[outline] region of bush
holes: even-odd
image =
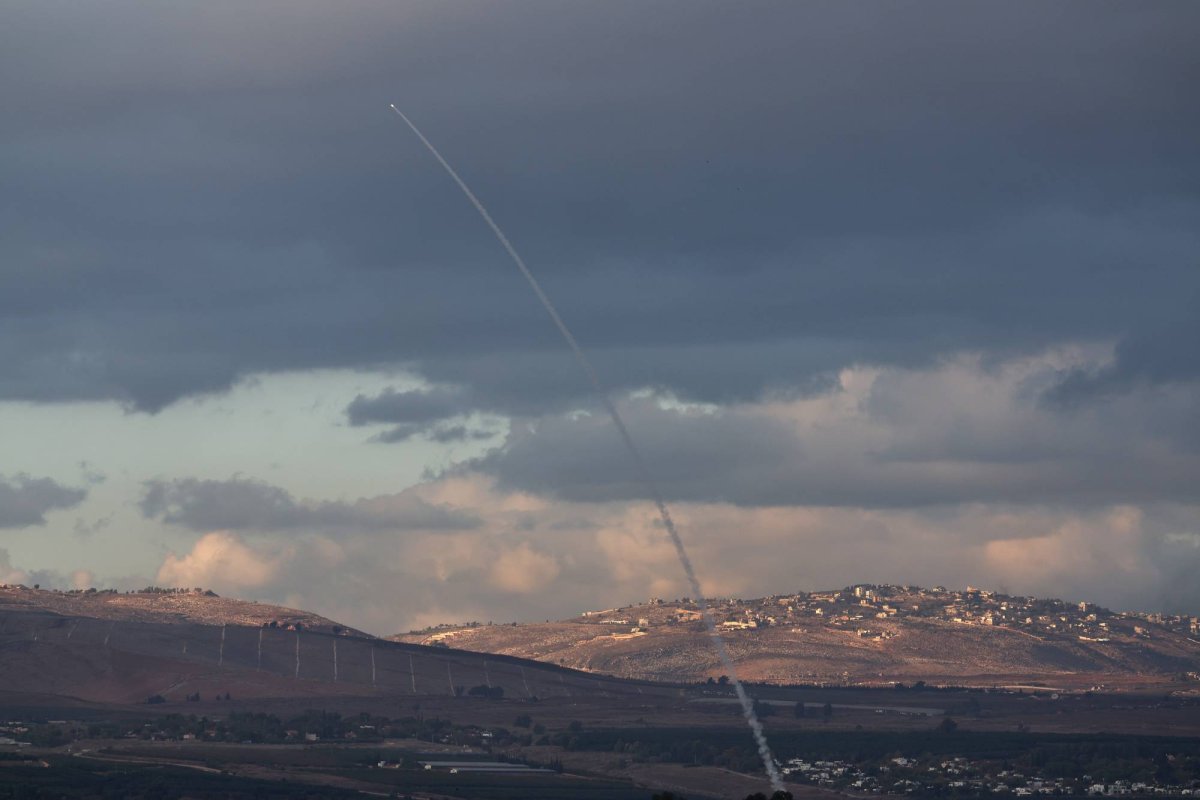
[[[776,713],[775,707],[769,703],[762,702],[756,699],[753,703],[753,707],[755,714],[760,718],[770,717]]]

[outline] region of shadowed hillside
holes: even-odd
[[[8,588],[0,590],[0,669],[6,691],[65,696],[103,702],[139,703],[154,695],[176,701],[198,693],[206,699],[226,692],[238,698],[382,693],[421,696],[467,694],[482,687],[509,698],[627,695],[670,691],[662,688],[598,677],[521,659],[380,640],[303,612],[197,594],[116,595],[80,598],[43,591]]]

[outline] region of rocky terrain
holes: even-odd
[[[1010,596],[979,590],[864,585],[826,592],[801,593],[750,600],[718,599],[709,602],[742,679],[777,684],[812,683],[874,685],[921,681],[935,683],[986,686],[1034,682],[1052,686],[1126,685],[1132,682],[1178,682],[1200,688],[1200,633],[1197,618],[1114,612],[1090,604]],[[398,641],[429,644],[536,659],[564,666],[622,677],[654,680],[703,681],[723,673],[693,601],[655,601],[601,611],[558,622],[504,625],[450,625],[392,637]]]

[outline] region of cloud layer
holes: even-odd
[[[1188,394],[1163,389],[1099,401],[1086,413],[1067,414],[1045,400],[1044,387],[1083,364],[1110,364],[1111,354],[1067,350],[998,362],[964,356],[923,369],[844,369],[835,387],[821,393],[724,406],[696,406],[646,394],[623,398],[620,405],[670,500],[709,593],[748,596],[869,581],[985,585],[1016,592],[1094,601],[1117,607],[1196,612],[1200,596],[1188,572],[1200,566],[1200,497],[1187,477],[1200,469],[1197,449],[1167,434],[1190,409]],[[481,458],[459,464],[398,495],[341,503],[298,503],[277,487],[244,479],[216,483],[185,480],[149,487],[145,512],[194,529],[241,521],[197,540],[192,551],[166,559],[159,576],[312,607],[372,630],[456,619],[541,619],[648,597],[687,593],[673,550],[631,476],[624,452],[604,415],[577,412],[515,421],[503,442]],[[360,508],[429,509],[476,524],[447,529],[396,524],[381,539],[377,516],[360,518]]]
[[[552,326],[461,197],[386,107],[399,101],[472,184],[522,251],[596,363],[677,511],[710,590],[752,594],[862,580],[1002,584],[1013,590],[1200,612],[1193,575],[1200,527],[1200,328],[1200,186],[1197,5],[1096,3],[971,5],[935,0],[917,5],[780,4],[747,9],[690,2],[357,3],[351,10],[308,0],[264,0],[246,8],[112,1],[102,7],[13,4],[0,31],[0,175],[0,403],[19,421],[23,408],[60,414],[53,437],[1,452],[0,524],[17,561],[54,570],[21,570],[0,559],[0,573],[71,583],[69,564],[38,565],[27,533],[77,504],[88,545],[141,552],[129,571],[307,606],[375,630],[458,617],[538,618],[682,589],[672,556],[630,476],[625,454]],[[193,411],[236,402],[231,385],[282,375],[370,374],[298,423],[348,428],[348,446],[328,440],[303,479],[271,465],[283,439],[251,436],[263,459],[208,446],[203,463],[161,450],[155,424],[220,425]],[[130,440],[90,437],[92,452],[70,453],[87,403],[119,405],[144,424]],[[383,470],[402,463],[417,485],[335,481],[366,447]],[[104,449],[155,450],[154,465],[126,472]],[[84,458],[109,480],[71,489]],[[297,378],[296,403],[324,402]],[[255,434],[279,419],[255,408]]]
[[[441,504],[430,504],[413,492],[348,502],[338,501],[297,501],[284,489],[259,481],[236,477],[226,481],[187,479],[169,481],[155,480],[147,483],[140,507],[144,516],[196,530],[227,529],[275,531],[298,529],[335,529],[344,531],[461,530],[477,527],[481,522],[478,518]]]
[[[527,291],[449,184],[387,111],[400,79],[405,104],[494,207],[616,388],[653,387],[709,402],[753,399],[773,388],[803,386],[855,363],[914,366],[959,351],[1027,353],[1067,340],[1119,343],[1115,368],[1069,390],[1074,397],[1131,384],[1195,380],[1194,307],[1200,292],[1196,142],[1200,116],[1185,97],[1200,73],[1191,38],[1200,10],[1175,3],[1131,14],[1117,5],[1071,4],[1053,13],[1033,3],[984,8],[938,3],[862,13],[835,5],[783,5],[750,13],[686,3],[616,3],[600,8],[534,3],[468,10],[439,4],[365,5],[351,13],[304,3],[265,2],[248,16],[213,7],[157,7],[119,2],[68,13],[35,3],[13,10],[0,43],[0,86],[16,121],[0,131],[4,218],[0,302],[0,398],[38,400],[111,399],[145,411],[222,389],[250,373],[323,367],[407,365],[439,384],[464,387],[455,407],[540,412],[575,402],[587,391]],[[395,396],[390,416],[435,413]]]
[[[1090,505],[1147,502],[1200,503],[1200,488],[1190,476],[1200,473],[1200,448],[1177,435],[1195,419],[1194,392],[1165,390],[1095,403],[1085,411],[1062,412],[1043,403],[1041,390],[1083,357],[1067,351],[991,364],[966,355],[926,369],[844,369],[835,389],[813,396],[710,408],[682,407],[645,397],[624,403],[623,412],[668,500],[697,502],[718,501],[754,506],[915,507],[983,502]],[[466,467],[495,476],[500,485],[585,501],[633,499],[643,496],[619,441],[604,414],[544,416],[533,425],[514,422],[507,443]]]
[[[488,520],[472,532],[398,535],[381,549],[376,538],[349,531],[268,536],[221,531],[201,535],[190,551],[166,556],[158,575],[158,582],[210,586],[222,592],[303,606],[379,633],[447,621],[561,618],[588,608],[607,607],[653,596],[680,596],[688,592],[674,555],[649,505],[618,503],[560,503],[498,490],[479,476],[442,480],[425,488]],[[1195,506],[1105,506],[1083,513],[1053,506],[971,505],[949,509],[869,510],[848,508],[742,507],[719,503],[680,503],[674,508],[708,592],[716,596],[760,596],[768,593],[844,586],[858,581],[973,584],[1019,593],[1096,601],[1117,608],[1156,608],[1194,614],[1200,599],[1192,574],[1200,565]]]
[[[72,508],[80,503],[87,495],[87,490],[65,486],[49,478],[35,478],[28,475],[20,474],[10,477],[0,476],[0,528],[21,528],[44,525],[46,521],[46,514],[52,511]]]

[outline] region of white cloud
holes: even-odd
[[[557,577],[561,571],[558,561],[552,556],[534,549],[527,543],[522,543],[514,549],[506,549],[497,557],[490,570],[490,577],[493,585],[502,590],[516,593],[527,594],[543,588]]]
[[[563,618],[589,608],[609,607],[653,596],[675,597],[690,594],[670,544],[650,503],[574,503],[505,492],[480,475],[435,480],[419,488],[421,493],[486,520],[477,531],[388,536],[361,533],[333,536],[282,534],[245,539],[230,531],[206,534],[186,555],[168,555],[159,574],[159,583],[212,586],[225,593],[297,605],[379,634],[445,621]],[[1200,594],[1174,578],[1180,568],[1200,566],[1200,548],[1179,546],[1181,530],[1200,519],[1195,507],[1179,507],[1166,517],[1156,508],[1121,506],[1079,510],[1062,507],[979,504],[931,509],[873,509],[789,506],[748,508],[725,503],[680,503],[673,510],[708,595],[754,596],[796,590],[838,587],[859,581],[988,586],[1017,593],[1090,600],[1121,608],[1195,607]]]
[[[167,556],[158,572],[157,581],[160,585],[186,587],[211,587],[220,590],[253,590],[262,588],[278,577],[282,558],[279,552],[272,554],[246,544],[237,534],[227,531],[214,531],[206,534],[196,541],[191,551],[181,556],[172,553]]]
[[[30,575],[26,572],[15,567],[11,562],[9,553],[6,549],[0,548],[0,583],[7,584],[28,584]]]
[[[96,586],[96,576],[92,571],[85,569],[80,569],[72,572],[69,577],[70,587],[74,589],[88,589]]]
[[[1102,582],[1118,586],[1151,585],[1158,575],[1150,556],[1152,548],[1147,547],[1144,515],[1140,509],[1123,505],[1089,517],[1070,517],[1054,524],[1048,530],[1023,537],[993,539],[985,545],[984,554],[990,570],[1010,581],[1043,586],[1058,586],[1076,593],[1088,591],[1088,585]]]
[[[794,590],[838,587],[859,581],[988,586],[1017,593],[1084,599],[1122,608],[1200,611],[1200,590],[1180,576],[1200,563],[1200,549],[1189,545],[1200,528],[1200,503],[1166,501],[1147,488],[1196,455],[1159,438],[1153,425],[1118,399],[1081,414],[1064,414],[1039,404],[1040,388],[1071,365],[1109,357],[1105,351],[1062,350],[995,363],[968,355],[916,370],[853,368],[842,371],[835,392],[714,408],[656,402],[652,395],[626,402],[635,433],[674,496],[673,511],[708,594],[754,596]],[[415,508],[436,508],[448,518],[478,520],[477,526],[454,530],[337,528],[246,529],[206,534],[188,553],[165,558],[159,582],[223,586],[231,592],[300,605],[380,634],[445,620],[557,618],[648,597],[690,593],[652,504],[639,499],[618,441],[605,418],[573,413],[514,426],[505,449],[475,466],[462,467],[394,494],[337,506],[385,517]],[[1178,407],[1169,389],[1160,389],[1165,414]],[[1126,483],[1136,488],[1132,498],[1114,502]],[[239,500],[271,499],[271,492],[251,492]],[[515,465],[539,471],[531,475],[505,471]],[[258,520],[259,510],[242,508],[243,519]],[[210,497],[215,514],[225,494]]]

